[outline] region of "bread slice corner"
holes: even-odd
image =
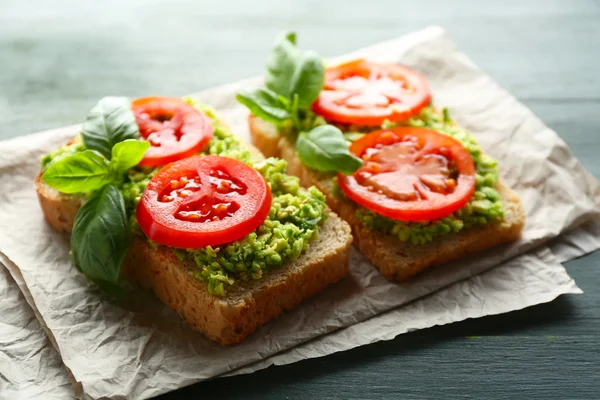
[[[505,217],[501,223],[469,228],[457,233],[446,235],[430,243],[423,245],[415,245],[402,242],[392,235],[371,229],[363,225],[356,216],[356,205],[347,199],[333,195],[333,182],[330,176],[305,167],[297,155],[294,143],[292,139],[278,133],[275,126],[251,114],[249,121],[252,144],[269,157],[279,157],[288,161],[288,173],[299,177],[303,186],[315,186],[326,194],[328,206],[351,226],[355,245],[387,279],[402,281],[430,267],[438,265],[518,239],[524,226],[526,218],[525,212],[518,195],[499,180],[496,186],[505,207]]]
[[[219,297],[210,294],[206,284],[192,276],[195,266],[193,260],[181,261],[170,248],[164,246],[152,247],[146,238],[138,237],[133,239],[122,266],[124,275],[131,281],[154,292],[156,296],[181,316],[188,325],[212,339],[224,345],[236,344],[242,341],[262,325],[348,275],[348,267],[352,238],[349,225],[332,212],[328,212],[328,219],[321,227],[318,239],[313,240],[308,249],[299,258],[272,269],[260,280],[239,281],[229,287],[225,296]],[[70,233],[78,210],[84,202],[83,198],[60,193],[44,183],[39,174],[35,180],[35,186],[45,218],[56,231]]]

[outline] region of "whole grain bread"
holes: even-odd
[[[249,121],[252,142],[266,157],[278,157],[288,161],[288,174],[299,176],[302,186],[317,186],[327,197],[327,202],[330,208],[350,224],[354,238],[354,243],[358,248],[380,271],[387,279],[402,281],[429,267],[445,263],[458,258],[518,239],[525,223],[526,216],[518,195],[499,180],[496,186],[505,207],[505,219],[500,223],[466,229],[460,232],[446,235],[425,245],[415,245],[402,242],[395,236],[369,228],[360,222],[356,216],[357,206],[347,198],[334,195],[331,176],[304,166],[297,155],[294,142],[287,136],[279,134],[275,126],[251,114]]]
[[[309,248],[296,259],[270,271],[259,280],[239,281],[227,289],[225,296],[219,297],[210,294],[205,283],[193,277],[194,264],[192,260],[181,261],[170,248],[164,246],[152,247],[145,237],[134,237],[122,266],[124,274],[129,280],[152,291],[166,304],[180,315],[192,328],[205,334],[210,338],[224,345],[239,343],[261,326],[332,284],[347,276],[350,249],[352,238],[348,224],[332,212],[328,212],[328,220],[322,225],[318,238],[312,241]],[[43,212],[49,223],[58,231],[70,233],[78,210],[84,202],[83,197],[60,193],[42,182],[40,173],[34,182]],[[254,151],[255,159],[263,156]]]

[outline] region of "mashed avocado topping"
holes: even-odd
[[[41,157],[41,161],[42,171],[45,171],[51,165],[64,158],[71,155],[84,151],[85,148],[79,136],[71,144],[62,146],[47,154]]]
[[[259,279],[272,268],[281,265],[286,261],[295,259],[308,248],[311,240],[318,237],[319,225],[326,220],[325,196],[314,187],[306,189],[300,187],[298,178],[286,175],[287,162],[272,158],[254,164],[251,151],[216,117],[213,110],[208,107],[197,104],[192,98],[184,99],[210,116],[214,126],[214,134],[204,154],[220,155],[234,158],[251,165],[259,171],[270,186],[273,199],[269,215],[259,228],[241,240],[217,247],[209,247],[192,250],[172,248],[176,255],[183,260],[192,259],[198,267],[193,273],[197,279],[207,282],[209,292],[216,295],[224,295],[227,285],[233,285],[237,279],[245,280]],[[147,184],[159,169],[139,167],[130,169],[125,180],[119,189],[123,195],[131,229],[134,234],[143,235],[135,216],[136,207]],[[44,170],[53,163],[64,157],[86,150],[79,140],[72,144],[62,147],[42,157],[42,166]],[[154,247],[159,245],[151,242]]]

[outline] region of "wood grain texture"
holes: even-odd
[[[0,140],[80,121],[99,97],[110,94],[134,96],[153,94],[180,95],[261,73],[275,33],[285,29],[297,29],[302,46],[313,48],[325,55],[336,55],[435,23],[443,26],[471,59],[529,107],[568,142],[576,156],[596,175],[600,177],[600,140],[597,120],[600,109],[600,75],[598,71],[600,40],[600,2],[593,0],[518,0],[496,1],[422,0],[407,2],[392,0],[372,0],[368,2],[236,0],[212,2],[155,0],[107,0],[102,2],[23,0],[0,0]],[[400,336],[395,340],[245,376],[214,380],[166,395],[164,399],[205,398],[295,399],[299,398],[508,399],[592,399],[600,397],[600,252],[568,263],[566,267],[586,294],[560,298],[555,302],[504,315],[473,320]]]

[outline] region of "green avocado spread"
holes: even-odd
[[[84,151],[85,147],[78,136],[71,144],[62,146],[49,153],[42,156],[41,161],[42,171],[45,171],[49,166],[58,161],[68,156]]]
[[[359,220],[368,227],[394,235],[401,241],[416,244],[426,244],[438,237],[449,233],[458,232],[468,227],[493,223],[499,223],[504,218],[504,207],[500,196],[494,187],[498,179],[497,161],[483,153],[475,138],[468,132],[458,127],[452,120],[447,110],[438,111],[432,105],[423,109],[420,114],[408,120],[407,124],[416,127],[429,128],[448,135],[460,141],[470,153],[476,166],[476,191],[467,205],[449,216],[439,220],[419,222],[406,222],[390,219],[358,205],[356,213]],[[375,129],[369,127],[353,125],[336,125],[343,131],[348,142],[352,142],[367,133]],[[312,116],[305,121],[313,127],[325,123],[321,118]],[[336,184],[333,192],[339,196],[345,196]],[[398,125],[391,123],[384,123],[381,128],[392,128]]]
[[[196,278],[206,282],[210,293],[222,296],[226,291],[228,285],[233,285],[236,280],[259,279],[272,268],[280,265],[289,260],[294,260],[309,247],[310,241],[318,237],[319,227],[327,218],[325,196],[314,187],[306,189],[300,187],[298,178],[286,175],[287,164],[283,160],[271,158],[255,163],[249,148],[233,135],[228,128],[219,121],[212,109],[198,104],[192,99],[186,97],[187,101],[211,117],[214,127],[214,134],[204,154],[220,155],[237,159],[251,165],[260,172],[270,186],[272,194],[272,205],[268,216],[262,225],[243,239],[217,247],[208,247],[200,249],[190,249],[172,248],[177,257],[183,260],[193,260],[197,267],[193,273]],[[136,167],[129,171],[127,178],[120,188],[124,198],[131,229],[134,234],[143,235],[135,216],[136,207],[148,182],[159,169]],[[81,142],[77,140],[72,144],[62,147],[42,157],[42,166],[44,170],[61,158],[85,150]],[[156,247],[160,244],[149,242]]]

